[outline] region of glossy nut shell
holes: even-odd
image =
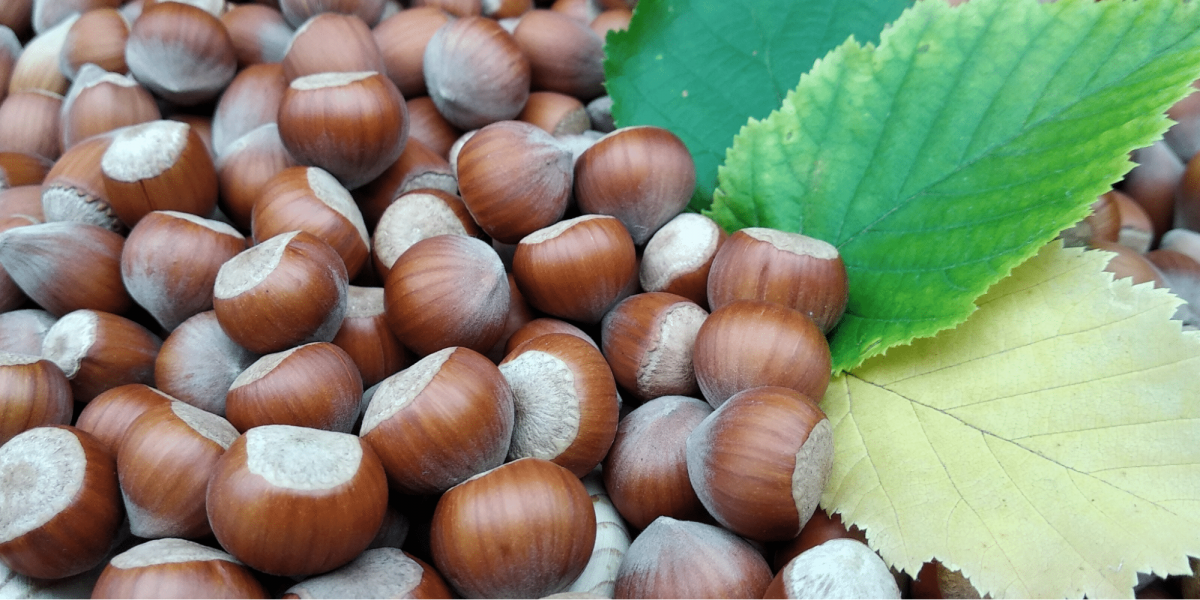
[[[540,597],[564,590],[586,567],[595,538],[596,523],[591,500],[582,483],[567,470],[544,460],[530,458],[509,463],[479,475],[449,490],[438,502],[431,527],[431,546],[435,565],[456,590],[468,597]]]
[[[353,435],[282,425],[271,425],[251,429],[236,440],[220,459],[208,487],[206,503],[212,529],[221,546],[250,568],[277,575],[302,576],[326,572],[348,563],[367,548],[382,524],[387,504],[386,475],[377,457],[369,447]]]

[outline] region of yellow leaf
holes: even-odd
[[[871,544],[891,564],[912,574],[934,556],[965,574],[980,591],[998,597],[1132,597],[1137,572],[1189,573],[1187,555],[1200,555],[1200,332],[1182,332],[1180,322],[1169,320],[1180,300],[1161,289],[1115,281],[1102,270],[1111,254],[1063,248],[1056,241],[978,299],[979,310],[959,327],[893,350],[832,381],[822,405],[835,427],[835,467],[821,504],[867,530]]]

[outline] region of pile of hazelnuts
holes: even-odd
[[[896,581],[863,539],[817,509],[833,460],[832,427],[818,406],[831,377],[827,335],[846,309],[846,270],[834,246],[802,235],[752,227],[729,235],[707,217],[684,211],[697,183],[691,155],[677,136],[657,126],[614,129],[603,79],[603,34],[630,22],[626,0],[426,0],[404,8],[393,0],[134,0],[5,0],[0,7],[0,397],[0,573],[1,594],[90,594],[94,597],[543,597],[759,597],[769,594],[899,596]]]

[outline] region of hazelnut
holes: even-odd
[[[608,32],[616,30],[624,30],[628,29],[632,18],[632,9],[625,7],[618,7],[605,10],[598,15],[589,23],[589,27],[600,39],[605,40]]]
[[[598,0],[555,0],[550,6],[550,10],[559,12],[569,17],[582,24],[586,25],[596,18],[603,9]]]
[[[347,14],[356,16],[368,26],[373,27],[380,21],[385,5],[384,0],[280,0],[278,4],[283,16],[292,27],[298,27],[307,20],[319,14],[329,12]]]
[[[290,83],[279,106],[278,121],[280,137],[291,155],[302,164],[320,167],[334,175],[348,190],[360,187],[379,175],[400,156],[408,136],[407,113],[403,98],[392,82],[378,72],[362,71],[358,72],[320,73],[299,77]]]
[[[1152,283],[1154,287],[1166,288],[1167,284],[1161,272],[1145,256],[1122,244],[1097,241],[1092,244],[1093,249],[1115,253],[1105,268],[1107,272],[1113,273],[1115,279],[1121,279],[1130,278],[1132,284]]]
[[[696,378],[706,400],[716,408],[735,393],[755,387],[770,385],[788,387],[815,399],[823,397],[831,375],[831,360],[827,341],[811,318],[799,312],[781,305],[758,300],[737,300],[709,314],[697,335],[693,355]]]
[[[410,140],[418,140],[434,152],[448,160],[450,149],[456,141],[463,135],[463,131],[458,128],[445,119],[438,111],[432,99],[427,96],[411,97],[406,96],[406,104],[409,114],[410,128],[409,132]],[[451,171],[454,171],[455,165],[451,165]]]
[[[456,17],[462,17],[479,16],[482,12],[482,0],[413,0],[411,6],[415,8],[428,7],[436,7]]]
[[[586,215],[562,221],[526,236],[518,244],[513,259],[513,273],[522,292],[533,307],[553,316],[584,323],[597,323],[608,310],[627,295],[631,286],[636,284],[637,270],[636,253],[632,238],[617,218],[601,215]]]
[[[552,333],[565,333],[577,336],[599,350],[599,345],[585,332],[580,328],[565,321],[553,318],[543,317],[530,320],[512,333],[506,342],[505,355],[509,354],[519,345],[531,339]]]
[[[575,165],[575,199],[583,213],[614,215],[625,225],[638,246],[644,245],[660,227],[678,215],[687,205],[695,189],[695,168],[689,151],[679,138],[666,129],[650,126],[620,128],[597,141],[581,154]]]
[[[426,47],[436,31],[450,20],[450,15],[437,6],[414,6],[384,19],[371,31],[384,62],[386,73],[405,98],[425,97],[426,91],[423,58]]]
[[[710,218],[696,213],[682,213],[669,221],[656,232],[646,244],[639,270],[639,280],[642,288],[648,292],[666,292],[683,296],[703,307],[708,308],[708,280],[713,259],[728,235]]]
[[[407,369],[384,380],[374,393],[364,414],[360,435],[379,455],[393,489],[405,494],[434,494],[443,492],[473,476],[501,465],[507,456],[514,427],[514,403],[513,392],[499,369],[480,353],[466,348],[452,347],[430,354]]]
[[[205,509],[205,494],[209,478],[218,459],[239,435],[233,426],[223,418],[185,403],[174,400],[148,409],[132,422],[121,439],[117,456],[117,471],[131,533],[141,538],[161,538],[168,537],[201,538],[211,533]]]
[[[366,551],[349,563],[331,572],[309,578],[291,587],[284,593],[283,598],[309,599],[359,597],[366,598],[449,598],[453,593],[440,575],[427,563],[397,548],[379,548]]]
[[[387,505],[387,485],[384,470],[373,450],[354,435],[285,425],[268,425],[251,429],[236,439],[218,461],[207,490],[206,507],[213,532],[220,545],[245,565],[265,573],[288,576],[304,576],[327,572],[348,563],[365,550],[381,527]]]
[[[397,259],[415,243],[435,236],[453,234],[480,238],[482,233],[460,198],[439,190],[420,189],[398,195],[387,207],[377,221],[373,241],[373,248],[376,271],[386,278]]]
[[[438,235],[415,243],[396,260],[385,281],[385,303],[388,322],[398,339],[421,357],[451,346],[463,346],[482,353],[488,351],[502,336],[510,303],[508,282],[502,262],[489,245],[475,238],[458,235]]]
[[[6,509],[0,520],[0,561],[16,572],[33,578],[58,579],[84,572],[102,563],[117,535],[123,516],[114,459],[103,445],[91,435],[74,428],[60,425],[34,428],[17,435],[0,447],[0,501]]]
[[[771,580],[771,571],[764,558],[751,544],[728,531],[712,525],[678,520],[665,516],[658,518],[633,540],[618,573],[614,597],[623,598],[757,598],[762,596]],[[697,568],[704,564],[721,565],[721,568]]]
[[[60,60],[60,70],[70,79],[75,80],[80,69],[87,64],[92,64],[108,72],[123,74],[128,71],[124,56],[125,47],[129,34],[129,24],[121,13],[113,7],[99,7],[83,12],[80,16],[68,29]]]
[[[64,151],[89,137],[129,126],[161,119],[161,114],[152,95],[131,78],[124,75],[104,71],[91,64],[84,64],[62,104],[60,120],[61,145]]]
[[[329,342],[314,342],[261,357],[235,378],[230,387],[225,400],[225,415],[237,430],[243,432],[258,426],[280,424],[349,433],[358,417],[359,404],[363,394],[362,378],[349,355],[339,347]]]
[[[172,597],[179,594],[190,594],[216,598],[271,598],[251,571],[227,553],[195,542],[176,538],[165,538],[145,542],[116,555],[103,570],[93,589],[92,598],[139,598]]]
[[[530,63],[513,37],[492,19],[476,16],[469,16],[448,22],[437,30],[427,44],[423,58],[423,68],[427,90],[442,115],[458,128],[465,130],[477,129],[493,122],[516,118],[529,97],[531,76]]]
[[[1153,224],[1156,240],[1172,227],[1175,213],[1175,195],[1184,175],[1185,165],[1164,141],[1160,139],[1152,145],[1131,151],[1131,161],[1138,164],[1127,173],[1120,186],[1121,191],[1132,198],[1143,207]]]
[[[0,6],[0,25],[15,31],[22,37],[28,37],[32,31],[32,27],[31,18],[32,14],[33,0],[16,0]]]
[[[805,314],[813,320],[824,334],[832,330],[843,314],[848,298],[848,281],[845,267],[837,248],[827,242],[800,234],[765,228],[746,228],[733,233],[721,247],[713,259],[708,278],[708,304],[714,311],[738,299],[759,300],[781,304]]]
[[[636,397],[643,400],[672,395],[696,396],[701,392],[696,382],[692,356],[697,332],[707,317],[708,312],[686,298],[661,292],[651,292],[631,296],[622,301],[605,314],[601,324],[601,335],[603,352],[611,367],[617,382]]]
[[[133,22],[125,49],[125,60],[134,77],[153,93],[171,102],[182,105],[195,105],[217,97],[233,78],[237,69],[237,60],[232,40],[219,18],[200,8],[179,2],[159,2],[146,5],[137,19]]]
[[[0,14],[0,102],[6,97],[10,86],[10,80],[18,59],[22,52],[22,44],[12,29],[3,24],[4,15]],[[6,4],[5,7],[0,7],[0,11],[4,11],[9,6],[21,4],[22,0]]]
[[[328,72],[377,72],[386,74],[386,67],[382,55],[369,27],[356,15],[331,12],[322,12],[311,17],[299,26],[291,37],[281,63],[285,77],[290,82],[302,76]]]
[[[578,477],[582,477],[600,463],[609,451],[616,434],[619,411],[619,402],[612,374],[599,351],[591,344],[571,334],[547,334],[524,342],[503,359],[499,367],[513,392],[516,416],[509,459],[532,457],[548,460],[565,467]]]
[[[230,35],[240,71],[254,64],[277,64],[282,60],[294,31],[277,8],[261,4],[230,4],[230,9],[220,16],[221,21]]]
[[[221,327],[231,339],[252,352],[263,354],[280,351],[307,342],[332,340],[344,317],[347,307],[348,276],[343,261],[330,246],[311,234],[301,231],[294,231],[272,237],[240,253],[221,266],[214,285],[214,310]]]
[[[144,413],[152,408],[169,405],[173,400],[171,396],[145,384],[128,384],[113,388],[101,393],[83,407],[74,426],[91,434],[104,445],[115,458],[118,454],[119,446],[130,425]]]
[[[10,353],[0,351],[0,388],[5,391],[0,397],[0,446],[21,432],[40,426],[60,424],[66,425],[71,423],[73,405],[71,388],[66,377],[57,365],[36,355]]]
[[[573,96],[585,102],[604,94],[604,40],[585,25],[557,11],[539,9],[523,14],[512,36],[528,59],[531,69],[531,84],[533,89],[554,91]]]
[[[461,196],[475,220],[488,235],[503,243],[516,243],[529,234],[558,222],[566,211],[571,196],[572,164],[569,152],[550,135],[532,124],[516,121],[503,121],[485,126],[463,144],[458,154],[455,169]]]
[[[447,160],[430,149],[418,140],[409,139],[398,159],[373,181],[355,190],[354,196],[359,205],[368,228],[377,232],[377,225],[382,215],[401,195],[416,191],[440,192],[454,197],[453,203],[460,208],[473,230],[478,230],[462,202],[457,198],[458,184]],[[398,223],[403,227],[406,223]],[[386,264],[394,262],[394,258]]]
[[[794,538],[816,509],[833,466],[833,432],[828,420],[813,399],[788,388],[760,387],[735,394],[695,428],[687,438],[687,469],[692,486],[703,505],[722,526],[739,535],[759,541],[778,541]]]
[[[27,302],[27,298],[18,285],[7,273],[0,265],[0,313],[18,309]],[[19,215],[0,218],[0,233],[13,228],[26,226],[38,223],[34,218],[26,215]]]
[[[215,167],[207,148],[197,131],[188,124],[173,120],[159,120],[121,128],[113,133],[112,140],[101,158],[101,173],[111,209],[127,226],[132,227],[149,212],[156,210],[172,210],[202,216],[210,215],[216,205],[218,186]]]
[[[383,287],[363,287],[350,285],[348,289],[348,307],[345,318],[332,343],[343,349],[352,359],[360,372],[364,387],[370,387],[404,368],[409,362],[408,353],[387,325]]]
[[[4,200],[3,192],[13,188],[41,185],[54,162],[44,158],[19,152],[0,152],[0,214],[11,215],[11,212],[6,212],[2,207],[9,202]],[[33,216],[42,216],[27,212]]]
[[[649,401],[634,409],[620,421],[612,447],[604,460],[603,476],[609,496],[622,517],[635,529],[644,529],[660,515],[686,521],[711,521],[688,479],[686,448],[686,438],[714,409],[702,400],[680,396],[664,396]]]
[[[265,124],[276,122],[279,108],[289,81],[284,75],[282,66],[277,63],[263,63],[249,66],[241,70],[232,80],[219,99],[212,114],[212,133],[214,149],[218,157],[225,157],[235,140]],[[245,5],[249,7],[258,5]]]
[[[220,326],[215,311],[210,310],[190,317],[174,329],[165,339],[155,360],[155,385],[164,392],[180,400],[218,415],[224,415],[227,392],[235,379],[260,357],[233,341]]]
[[[254,239],[263,240],[291,231],[300,230],[308,232],[325,242],[336,251],[343,262],[350,280],[356,277],[366,263],[370,249],[370,241],[361,212],[348,191],[329,173],[319,168],[295,166],[283,169],[263,184],[251,213],[251,229]]]
[[[571,96],[557,92],[545,91],[531,92],[527,103],[516,119],[535,125],[554,136],[580,134],[589,129],[591,125],[590,118],[583,103]]]
[[[824,509],[815,511],[798,535],[790,541],[776,548],[773,560],[774,569],[778,571],[802,552],[806,551],[832,539],[845,538],[855,539],[865,544],[867,541],[865,532],[853,525],[847,528],[842,521],[840,514],[834,513],[830,516]]]
[[[61,152],[59,121],[58,116],[62,108],[63,96],[58,93],[41,90],[13,91],[0,104],[0,131],[4,134],[0,139],[0,151],[25,153],[52,161],[57,159]]]
[[[133,304],[121,281],[120,260],[124,239],[120,235],[94,225],[63,221],[16,227],[0,233],[0,265],[27,296],[51,314],[61,316],[78,309],[87,308],[118,314],[128,309]]]
[[[598,470],[594,470],[581,479],[592,500],[597,524],[596,540],[591,557],[584,571],[563,594],[588,594],[603,598],[613,598],[618,571],[631,542],[629,530],[609,498]]]
[[[69,313],[58,319],[46,334],[42,350],[43,357],[54,362],[69,379],[75,401],[86,403],[104,391],[130,383],[153,384],[155,359],[162,342],[158,337],[136,322],[114,314],[88,309],[81,309]]]
[[[216,163],[219,188],[218,206],[237,227],[247,231],[251,229],[252,212],[265,184],[283,170],[299,165],[286,150],[279,135],[277,124],[273,122],[261,125],[238,138],[225,147],[224,154],[219,157]]]
[[[807,598],[818,597],[869,598],[901,598],[901,593],[891,572],[881,558],[862,542],[853,539],[842,538],[830,540],[802,553],[781,569],[765,592],[764,598]]]
[[[590,497],[577,477],[562,467],[541,459],[525,458],[486,471],[450,489],[438,501],[431,525],[431,547],[435,566],[457,591],[466,597],[540,597],[566,589],[587,565],[596,535],[596,520]]]
[[[1187,302],[1178,309],[1176,317],[1187,322],[1195,323],[1200,320],[1195,313],[1196,308],[1200,308],[1200,262],[1181,252],[1168,249],[1159,249],[1145,253],[1144,257],[1154,265],[1161,274],[1171,292]]]
[[[45,335],[57,318],[42,309],[18,309],[0,313],[0,352],[7,352],[37,356],[41,355],[42,342]]]
[[[1101,195],[1092,203],[1090,212],[1087,216],[1072,226],[1060,232],[1059,237],[1066,247],[1085,247],[1096,241],[1116,242],[1119,238],[1120,226],[1120,218],[1114,202],[1115,194],[1121,193],[1111,189],[1110,192]]]
[[[130,231],[123,248],[121,258],[122,280],[133,299],[150,313],[166,331],[172,330],[189,317],[212,308],[214,286],[218,271],[225,262],[247,248],[244,236],[227,224],[186,213],[170,211],[156,211],[148,214]]]
[[[613,101],[610,95],[604,95],[596,98],[586,104],[586,109],[590,117],[591,125],[591,129],[603,133],[610,133],[616,129],[612,112],[612,107]]]
[[[63,74],[59,66],[69,30],[79,15],[72,15],[45,31],[39,33],[25,44],[11,71],[8,88],[9,95],[18,92],[39,90],[57,95],[65,94],[71,81]]]
[[[127,227],[116,215],[109,202],[109,195],[105,187],[101,163],[104,154],[113,141],[112,132],[96,135],[75,144],[67,149],[46,175],[42,190],[41,201],[47,221],[73,221],[90,224],[119,233],[127,231]]]

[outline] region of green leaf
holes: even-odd
[[[1131,597],[1137,573],[1180,574],[1189,572],[1187,555],[1200,555],[1200,378],[1200,334],[1170,319],[1181,300],[1149,284],[1134,285],[1102,271],[1112,253],[1065,249],[1055,241],[980,298],[979,310],[958,328],[894,349],[833,380],[821,404],[834,428],[835,464],[821,504],[866,530],[870,544],[891,564],[915,575],[923,563],[935,557],[966,575],[980,592],[999,597]]]
[[[1190,91],[1188,84],[1200,74],[1200,3],[1163,0],[1132,2],[1065,0],[1045,5],[1033,0],[976,0],[954,8],[937,1],[920,1],[883,34],[879,48],[847,42],[819,62],[775,113],[742,129],[728,154],[710,215],[728,230],[757,225],[802,232],[838,246],[849,272],[850,294],[845,318],[831,336],[834,369],[843,371],[884,350],[961,323],[974,309],[973,300],[1063,229],[1086,215],[1089,204],[1129,170],[1128,152],[1157,140],[1169,124],[1162,112]]]
[[[670,129],[684,141],[693,155],[697,172],[697,188],[689,208],[697,211],[710,205],[717,178],[717,168],[733,138],[749,116],[762,118],[778,107],[785,96],[819,57],[852,35],[861,40],[876,40],[885,23],[893,21],[912,0],[641,0],[628,30],[611,33],[607,39],[605,69],[608,90],[613,99],[613,114],[618,125],[656,125]]]

